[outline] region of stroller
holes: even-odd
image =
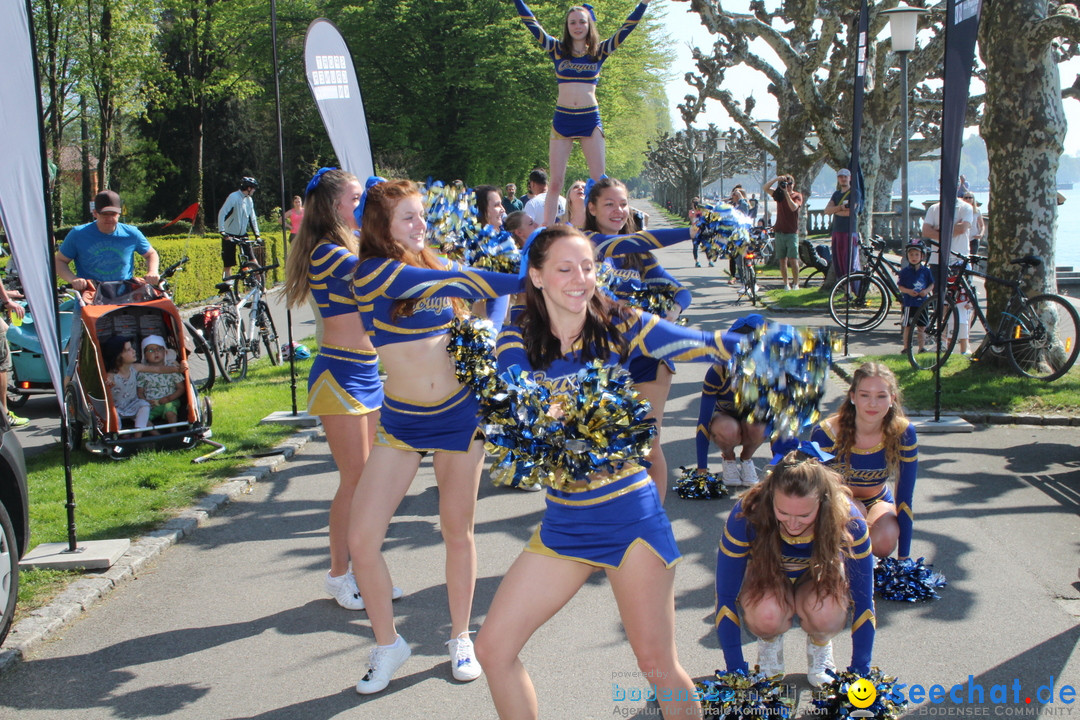
[[[70,380],[65,386],[64,399],[68,415],[69,441],[73,448],[84,447],[88,451],[118,460],[130,457],[141,447],[176,448],[188,449],[201,442],[214,446],[213,452],[194,461],[200,462],[226,450],[223,445],[211,441],[212,408],[209,398],[193,383],[190,371],[182,371],[187,389],[181,400],[176,422],[139,428],[130,427],[131,419],[121,420],[106,390],[106,372],[102,351],[103,342],[116,334],[130,338],[133,346],[139,348],[141,339],[150,335],[159,335],[167,341],[167,363],[186,361],[194,347],[174,302],[158,288],[130,281],[100,283],[92,303],[83,307],[72,329],[77,343],[68,359]]]

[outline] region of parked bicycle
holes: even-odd
[[[251,240],[247,235],[233,235],[225,232],[221,232],[222,237],[237,246],[237,253],[241,268],[245,267],[261,266],[265,255],[262,237],[257,235]]]
[[[883,323],[894,301],[899,301],[900,292],[895,279],[901,264],[885,257],[885,241],[879,236],[874,236],[867,244],[860,237],[859,245],[861,257],[866,258],[866,265],[863,270],[849,274],[838,281],[830,294],[829,305],[830,314],[836,323],[854,332],[862,332],[872,330]]]
[[[736,301],[738,303],[744,298],[750,299],[752,306],[756,306],[759,299],[759,288],[757,280],[757,265],[765,262],[762,254],[768,235],[756,234],[752,233],[744,250],[741,254],[738,248],[729,248],[729,252],[736,253],[735,265],[737,278],[741,285]]]
[[[940,323],[938,319],[936,298],[931,298],[916,311],[914,322],[916,326],[923,324],[926,337],[941,345],[940,357],[933,343],[923,352],[918,352],[914,343],[908,348],[908,359],[914,368],[932,370],[948,361],[958,337],[959,319],[958,298],[966,298],[972,307],[973,319],[981,322],[989,340],[982,343],[972,356],[973,361],[979,361],[987,351],[1006,357],[1015,371],[1028,377],[1049,381],[1059,378],[1072,368],[1080,351],[1077,341],[1080,334],[1080,314],[1068,300],[1053,294],[1041,294],[1028,298],[1021,289],[1021,281],[1026,269],[1042,267],[1043,262],[1040,258],[1028,256],[1012,259],[1011,263],[1017,266],[1016,278],[1011,281],[989,275],[973,268],[987,258],[976,255],[960,256],[961,260],[951,266]],[[973,277],[1009,288],[1011,294],[995,328],[991,328],[972,283]]]
[[[278,267],[277,263],[265,266],[246,263],[237,272],[216,286],[222,293],[221,303],[205,308],[202,313],[202,324],[211,338],[221,375],[230,381],[246,378],[249,361],[258,359],[264,346],[273,366],[280,364],[281,358],[277,332],[265,296],[265,276],[267,272]]]

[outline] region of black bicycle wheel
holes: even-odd
[[[883,322],[889,311],[892,299],[889,292],[879,279],[864,273],[853,273],[842,278],[834,287],[830,295],[829,306],[830,315],[837,324],[856,332],[868,331],[877,327]]]
[[[957,308],[951,304],[946,305],[942,314],[944,322],[939,321],[936,298],[930,297],[918,309],[914,310],[906,354],[910,364],[916,369],[931,370],[947,362],[954,348],[958,337],[959,315]],[[940,360],[937,345],[941,343]]]
[[[756,270],[755,266],[751,263],[747,263],[745,271],[746,285],[746,293],[751,302],[752,306],[756,306],[758,299],[757,291]]]
[[[278,337],[274,323],[269,308],[265,302],[261,302],[258,318],[260,326],[259,331],[263,342],[272,365],[276,366],[281,364],[281,351],[278,342]]]
[[[820,287],[823,283],[825,277],[823,272],[813,267],[809,272],[799,278],[799,283],[800,287]]]
[[[213,386],[216,378],[215,363],[216,362],[212,348],[206,341],[202,333],[196,330],[189,321],[184,321],[183,326],[184,332],[192,339],[193,349],[187,356],[188,370],[189,379],[196,389],[202,392],[209,392]]]
[[[1018,312],[1010,314],[1013,324],[1009,337],[1013,338],[1007,343],[1009,360],[1017,372],[1029,377],[1050,381],[1058,378],[1067,373],[1076,361],[1078,353],[1077,337],[1080,330],[1080,316],[1070,303],[1059,296],[1046,294],[1035,296]]]
[[[222,306],[221,313],[215,321],[213,327],[214,350],[217,356],[222,377],[230,381],[241,380],[246,376],[248,361],[243,330],[243,322],[237,316],[234,308],[227,306]]]

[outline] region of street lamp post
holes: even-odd
[[[767,227],[771,225],[769,212],[768,197],[765,195],[764,188],[768,183],[768,155],[767,151],[763,146],[763,175],[762,196],[761,201],[764,206],[764,220]],[[777,121],[769,120],[758,120],[757,125],[762,134],[767,138],[771,136]]]
[[[719,134],[717,141],[717,146],[720,156],[720,197],[722,201],[725,197],[724,192],[724,154],[726,150],[727,139],[723,134]]]
[[[901,168],[902,216],[903,229],[902,234],[903,247],[906,247],[910,240],[910,216],[908,183],[909,137],[910,132],[908,102],[908,54],[915,49],[918,16],[927,12],[920,8],[911,7],[902,2],[896,8],[882,12],[889,18],[893,52],[899,53],[901,72],[901,111],[903,128],[901,142],[902,161]]]

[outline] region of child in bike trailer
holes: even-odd
[[[908,351],[911,339],[911,326],[917,322],[918,348],[922,353],[925,345],[925,315],[921,315],[917,312],[925,300],[932,295],[934,288],[933,276],[929,268],[923,264],[927,254],[921,242],[916,241],[909,244],[906,249],[906,256],[909,264],[900,270],[897,283],[901,296],[903,311],[901,323],[903,328],[903,351]]]

